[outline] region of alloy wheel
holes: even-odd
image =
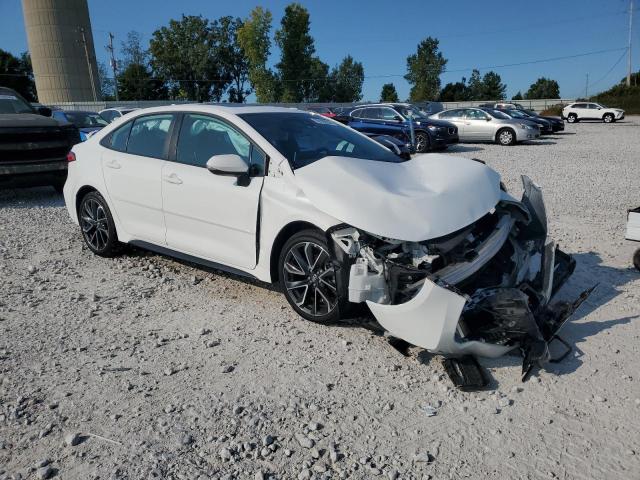
[[[321,246],[313,242],[305,241],[297,243],[290,248],[285,257],[283,268],[283,279],[287,293],[299,309],[309,316],[318,317],[327,315],[334,310],[338,302],[338,297],[335,271],[328,252]]]
[[[423,152],[426,150],[427,144],[427,140],[426,135],[422,134],[419,134],[415,136],[416,145],[415,147],[417,152]]]
[[[604,122],[607,123],[611,123],[613,119],[612,115],[608,114],[604,116]]]
[[[513,133],[508,130],[504,130],[500,133],[499,137],[500,143],[504,145],[508,145],[512,143],[513,139]]]
[[[109,236],[107,215],[103,206],[96,199],[90,198],[83,202],[80,217],[81,228],[86,241],[94,250],[101,251],[105,249],[109,240]]]

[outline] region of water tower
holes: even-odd
[[[22,0],[29,50],[31,57],[39,102],[47,104],[54,104],[62,102],[76,102],[101,100],[98,74],[87,0]]]

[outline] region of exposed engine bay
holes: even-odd
[[[347,226],[336,227],[329,232],[340,264],[348,267],[344,273],[351,303],[366,302],[379,323],[392,334],[412,344],[449,356],[475,355],[496,357],[519,347],[524,358],[523,379],[535,365],[542,365],[549,360],[549,343],[556,338],[559,329],[591,291],[586,292],[575,302],[549,304],[552,297],[572,273],[576,262],[547,238],[547,219],[541,191],[528,177],[522,176],[524,193],[520,202],[505,194],[498,204],[481,218],[464,228],[442,237],[420,242],[408,242],[381,237]]]

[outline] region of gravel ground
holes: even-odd
[[[538,142],[518,146],[458,145],[450,153],[484,160],[502,174],[509,190],[520,194],[519,174],[527,174],[544,188],[552,234],[577,261],[577,272],[559,294],[568,299],[597,282],[599,287],[564,329],[564,337],[576,347],[574,355],[520,383],[521,358],[511,357],[482,362],[494,380],[485,392],[465,393],[455,390],[444,373],[440,358],[413,347],[406,357],[392,347],[371,320],[324,327],[302,321],[275,290],[225,274],[204,270],[134,249],[111,261],[91,255],[84,247],[77,227],[70,223],[62,199],[50,189],[0,191],[0,479],[54,478],[73,479],[192,479],[429,478],[614,479],[638,478],[640,467],[640,376],[638,369],[640,322],[640,275],[630,267],[634,244],[624,241],[625,209],[640,205],[638,167],[640,147],[640,116],[616,124],[580,123]]]

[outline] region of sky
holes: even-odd
[[[562,98],[574,98],[585,95],[587,74],[589,78],[589,95],[607,89],[625,76],[627,67],[628,17],[629,0],[467,0],[431,1],[409,0],[396,2],[386,1],[315,0],[300,2],[310,11],[311,33],[315,40],[316,54],[326,63],[334,67],[348,54],[363,63],[365,74],[362,100],[377,101],[384,83],[393,82],[402,100],[408,97],[410,86],[404,79],[407,56],[415,52],[418,43],[429,35],[440,40],[440,48],[448,63],[441,78],[443,86],[469,76],[474,67],[483,72],[495,70],[507,86],[508,99],[519,91],[524,93],[537,78],[544,76],[559,81]],[[228,15],[246,18],[253,7],[262,6],[270,9],[274,18],[272,33],[277,29],[288,1],[230,0],[88,0],[97,58],[108,65],[106,46],[109,32],[114,33],[118,56],[121,42],[132,29],[139,32],[147,43],[153,31],[182,15],[200,15],[212,19]],[[0,48],[18,54],[28,49],[20,0],[0,0]],[[635,0],[632,40],[633,72],[640,69],[640,0]],[[270,60],[273,65],[278,61],[279,53],[274,45]],[[533,63],[525,63],[549,59],[556,60]],[[575,56],[592,52],[602,52],[583,56]]]

